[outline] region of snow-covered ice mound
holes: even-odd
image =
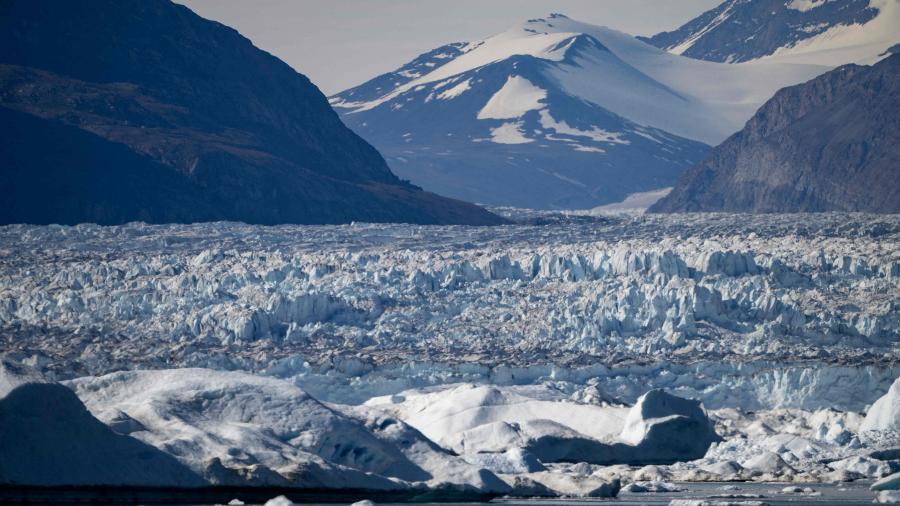
[[[732,409],[722,409],[709,412],[723,441],[713,444],[703,458],[695,461],[675,464],[666,468],[670,479],[692,481],[775,481],[809,483],[820,482],[840,482],[864,479],[878,480],[900,468],[900,453],[889,439],[868,441],[861,437],[860,428],[864,415],[860,413],[829,410],[808,411],[791,409],[748,412]]]
[[[885,490],[878,492],[876,499],[872,502],[883,504],[900,504],[900,491],[896,490]]]
[[[466,461],[471,463],[498,473],[507,474],[522,474],[538,472],[546,470],[545,466],[532,454],[520,448],[513,447],[501,453],[477,453],[465,455],[464,457]]]
[[[619,438],[623,442],[636,447],[637,451],[647,456],[636,455],[635,460],[639,463],[657,463],[661,461],[677,461],[692,460],[702,457],[712,443],[720,440],[699,401],[681,398],[657,389],[648,392],[639,398],[634,407],[630,410]]]
[[[362,421],[343,415],[320,403],[289,382],[238,372],[226,372],[198,369],[119,372],[97,378],[86,377],[68,383],[99,418],[172,455],[212,482],[219,484],[250,484],[314,487],[383,489],[402,488],[408,483],[422,482],[432,486],[451,484],[492,492],[507,492],[510,488],[494,475],[430,445],[428,441],[396,420],[382,418],[371,429]],[[391,435],[401,430],[401,438]]]
[[[900,471],[891,475],[885,477],[877,481],[873,484],[871,488],[876,491],[887,490],[900,490]]]
[[[643,395],[634,407],[587,404],[567,399],[546,386],[512,387],[466,385],[445,388],[403,392],[396,395],[371,399],[365,405],[395,415],[438,443],[464,454],[501,454],[511,448],[522,448],[542,462],[585,462],[599,464],[620,464],[670,463],[702,457],[711,443],[719,439],[698,401],[683,399],[655,390]],[[479,456],[469,458],[479,462],[493,462],[499,469],[505,466],[505,458],[498,455],[492,457]]]
[[[860,427],[861,431],[891,431],[900,432],[900,377],[892,385],[887,393],[873,403]]]
[[[134,438],[116,433],[93,416],[71,390],[57,383],[34,381],[33,376],[13,374],[4,364],[0,364],[0,484],[39,485],[104,485],[195,486],[205,483],[201,478],[171,456]]]
[[[418,430],[437,443],[461,453],[501,452],[508,448],[526,445],[529,440],[551,434],[574,434],[584,438],[599,440],[607,439],[620,431],[628,408],[592,405],[564,400],[546,386],[514,387],[464,384],[443,388],[407,391],[396,395],[374,398],[366,402],[366,406],[380,409],[393,414]]]
[[[535,438],[526,447],[543,461],[585,462],[608,465],[617,464],[666,464],[697,459],[703,457],[710,445],[720,439],[698,401],[684,399],[668,394],[661,390],[651,390],[639,398],[637,403],[630,409],[618,438],[609,443],[588,441],[573,435],[559,434],[550,434]]]
[[[878,479],[895,469],[900,438],[894,428],[896,387],[881,401],[900,373],[900,217],[835,214],[742,216],[710,215],[595,217],[501,210],[523,221],[519,225],[491,228],[384,225],[256,227],[233,223],[156,226],[0,227],[0,346],[15,366],[32,367],[51,380],[68,380],[93,414],[114,431],[169,454],[198,475],[217,483],[386,488],[451,486],[459,489],[590,495],[613,489],[613,481],[713,481],[745,479],[802,482]],[[647,411],[625,430],[631,404],[654,388],[702,402],[723,438],[697,460],[639,467],[598,462],[665,462],[699,455],[705,436],[694,408]],[[12,390],[24,380],[0,378],[0,389]],[[195,372],[166,371],[171,367],[203,367]],[[685,444],[674,460],[672,442]],[[218,373],[210,370],[236,370],[256,374]]]

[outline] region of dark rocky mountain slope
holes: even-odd
[[[93,0],[89,2],[2,0],[0,4],[0,168],[0,223],[117,223],[136,220],[152,222],[228,220],[264,224],[287,223],[342,223],[352,221],[489,224],[503,221],[477,206],[429,194],[392,174],[379,152],[345,127],[316,86],[281,61],[256,47],[231,28],[201,18],[188,9],[165,0]]]
[[[686,172],[670,194],[650,208],[651,212],[728,211],[737,212],[790,212],[857,211],[889,213],[900,213],[900,53],[871,66],[845,65],[805,83],[781,90],[758,111],[742,130],[714,149],[706,159]]]
[[[774,54],[816,37],[832,29],[848,30],[867,24],[881,13],[869,0],[842,0],[838,1],[806,0],[726,0],[716,7],[705,12],[673,31],[659,33],[651,37],[640,39],[660,48],[693,58],[711,61],[732,63],[743,62]],[[850,62],[846,60],[834,64]]]

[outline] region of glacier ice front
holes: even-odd
[[[309,394],[326,401],[361,403],[370,398],[428,385],[459,383],[526,384],[552,378],[581,386],[591,380],[603,395],[630,404],[649,389],[662,388],[679,396],[700,399],[707,408],[739,406],[749,409],[830,407],[860,411],[884,394],[900,372],[897,362],[900,335],[898,218],[889,216],[812,214],[798,225],[795,217],[704,215],[611,217],[524,216],[528,224],[487,229],[396,225],[264,228],[234,224],[43,227],[13,226],[0,228],[0,248],[6,253],[0,284],[0,321],[5,351],[58,380],[134,368],[203,367],[255,371],[295,379]]]
[[[803,217],[774,215],[593,216],[500,209],[519,224],[493,228],[382,225],[257,227],[231,223],[158,226],[0,227],[0,326],[6,373],[0,375],[0,412],[15,434],[3,440],[4,455],[22,455],[21,441],[32,441],[62,482],[85,482],[85,472],[97,483],[172,483],[176,479],[235,485],[346,488],[409,493],[422,491],[539,496],[616,494],[621,485],[663,490],[670,481],[782,481],[790,484],[888,478],[898,471],[897,388],[900,327],[900,219],[894,216],[826,214]],[[83,434],[88,446],[73,453],[44,432],[64,429]],[[107,457],[112,451],[121,463],[102,472],[78,463],[77,455]],[[2,481],[28,482],[31,470],[0,466]],[[134,457],[145,451],[160,463],[149,473],[135,470]],[[54,400],[55,410],[34,401],[38,394]]]

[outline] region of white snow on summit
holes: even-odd
[[[900,41],[900,0],[725,0],[718,6],[701,14],[676,30],[660,33],[646,40],[673,53],[716,62],[750,62],[812,64],[832,67],[852,63],[870,65],[885,57]]]
[[[598,105],[637,123],[663,129],[676,135],[715,144],[740,128],[756,109],[779,88],[804,81],[825,71],[825,67],[787,64],[754,64],[730,65],[698,61],[662,51],[621,32],[576,21],[559,14],[547,18],[535,19],[467,47],[465,51],[437,68],[391,90],[375,100],[364,102],[334,101],[333,105],[353,113],[368,111],[399,98],[418,86],[442,80],[517,56],[526,55],[549,62],[548,72],[567,93]],[[525,111],[537,108],[538,92],[523,83],[520,76],[511,76],[502,93],[479,114],[479,118],[513,118]]]
[[[869,0],[870,7],[878,10],[878,15],[864,23],[844,24],[835,24],[822,32],[791,45],[780,48],[771,55],[760,58],[756,61],[768,63],[785,63],[825,65],[836,65],[846,63],[853,63],[871,65],[888,55],[888,50],[893,46],[900,43],[900,0]],[[801,0],[793,0],[792,5],[796,3],[809,9],[821,6],[825,1]]]

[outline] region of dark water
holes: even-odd
[[[819,504],[844,505],[871,505],[876,493],[868,489],[870,483],[818,484],[797,484],[800,488],[809,487],[821,495],[785,494],[780,491],[791,484],[779,483],[768,484],[764,483],[683,483],[678,485],[688,490],[681,492],[653,493],[621,493],[616,499],[596,499],[578,500],[566,499],[517,501],[513,500],[493,500],[505,506],[572,505],[604,504],[629,505],[668,505],[672,499],[703,500],[737,503],[755,501],[774,506],[786,505],[799,506]]]
[[[781,483],[683,483],[678,485],[687,490],[679,492],[653,493],[622,493],[616,498],[576,499],[493,499],[490,503],[480,502],[422,502],[418,503],[451,506],[475,506],[489,504],[500,506],[552,506],[575,505],[587,506],[618,505],[667,505],[674,499],[736,503],[749,502],[759,502],[774,506],[790,505],[797,506],[822,504],[841,505],[871,505],[876,494],[868,489],[869,482],[838,484],[798,484],[801,488],[807,486],[813,489],[816,495],[781,492],[789,484]],[[55,505],[86,504],[122,505],[147,504],[170,506],[223,504],[228,502],[221,490],[207,497],[194,494],[186,501],[184,496],[169,502],[159,496],[147,495],[139,490],[128,490],[133,493],[124,500],[116,500],[109,496],[87,497],[83,494],[68,497],[64,494],[55,494],[44,501],[32,496],[27,504],[51,504]],[[296,492],[287,492],[286,495],[295,501],[316,505],[348,504],[363,499],[372,499],[380,505],[398,506],[409,503],[407,498],[391,497],[367,497],[351,491],[329,492],[328,496],[308,494],[296,496]],[[236,490],[231,498],[241,498],[249,506],[257,505],[264,501],[257,490],[252,496]],[[10,497],[3,497],[0,493],[0,504],[22,504],[18,501],[10,502]]]

